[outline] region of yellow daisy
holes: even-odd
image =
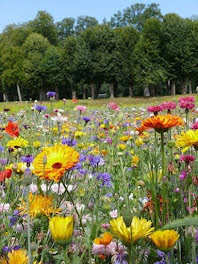
[[[153,233],[150,237],[150,238],[159,249],[165,251],[170,250],[174,245],[179,238],[180,235],[174,230],[166,230],[162,231],[157,231]]]
[[[187,151],[189,148],[193,146],[197,151],[198,149],[198,130],[189,130],[186,132],[182,132],[181,135],[179,135],[177,139],[176,144],[179,147],[183,147],[183,152]]]

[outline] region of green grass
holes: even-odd
[[[171,96],[149,97],[150,98],[142,97],[134,97],[132,98],[128,97],[124,97],[109,99],[111,98],[105,99],[99,99],[93,100],[83,99],[79,99],[78,103],[74,104],[72,100],[67,100],[66,104],[65,105],[65,109],[70,110],[76,106],[74,105],[81,105],[81,104],[86,106],[89,108],[93,108],[106,107],[107,104],[112,101],[117,103],[121,107],[139,107],[143,106],[146,107],[150,105],[153,105],[158,104],[164,101],[178,101],[179,97],[181,97],[181,95],[177,95],[175,96]],[[27,102],[21,102],[15,101],[17,102],[1,102],[0,105],[0,111],[1,111],[6,108],[8,108],[13,112],[17,112],[22,109],[30,109],[33,105],[35,103],[26,101]],[[62,100],[58,100],[60,101],[54,101],[53,104],[53,108],[64,108],[64,105]],[[49,101],[45,101],[47,102],[39,102],[36,104],[40,104],[45,105],[49,108],[51,107]],[[196,96],[196,94],[193,95]],[[185,95],[188,96],[190,95]]]

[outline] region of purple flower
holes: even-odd
[[[2,146],[0,146],[0,152],[4,152],[4,147]]]
[[[0,164],[4,166],[5,165],[7,164],[7,159],[3,158],[0,159]]]
[[[56,92],[49,91],[45,94],[50,98],[52,98],[56,96]]]
[[[36,108],[35,109],[39,112],[46,111],[47,109],[47,107],[45,106],[40,105],[36,105]]]
[[[74,146],[78,143],[77,142],[75,139],[72,139],[68,137],[69,138],[64,138],[62,141],[62,143],[63,145]]]
[[[99,164],[100,160],[100,156],[98,156],[88,155],[87,157],[89,162],[92,167],[95,167]]]
[[[98,173],[97,180],[102,180],[102,185],[100,186],[105,186],[109,188],[111,188],[111,175],[109,173],[103,172],[105,173]]]
[[[86,125],[90,120],[90,118],[85,116],[81,118],[85,121]]]
[[[187,175],[186,171],[182,171],[180,175],[179,174],[179,179],[182,180],[184,180],[187,176]]]
[[[33,162],[33,158],[34,159],[32,155],[28,155],[26,156],[22,156],[21,159],[22,162],[25,162],[29,164]]]

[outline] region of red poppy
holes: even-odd
[[[12,170],[10,169],[5,169],[7,170],[2,170],[4,171],[0,172],[0,182],[3,182],[6,178],[10,178],[12,173]]]
[[[5,129],[8,134],[12,137],[18,137],[19,135],[19,131],[18,124],[16,123],[11,122],[13,121],[9,121],[8,124]]]

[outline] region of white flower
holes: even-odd
[[[30,192],[32,193],[36,193],[38,189],[36,184],[32,183],[29,188],[30,188]]]
[[[10,208],[10,204],[8,203],[0,203],[0,212],[8,212]]]
[[[117,209],[116,210],[112,210],[110,213],[110,216],[113,218],[117,218],[118,214]]]
[[[129,196],[129,199],[132,200],[133,200],[134,194],[132,192]]]

